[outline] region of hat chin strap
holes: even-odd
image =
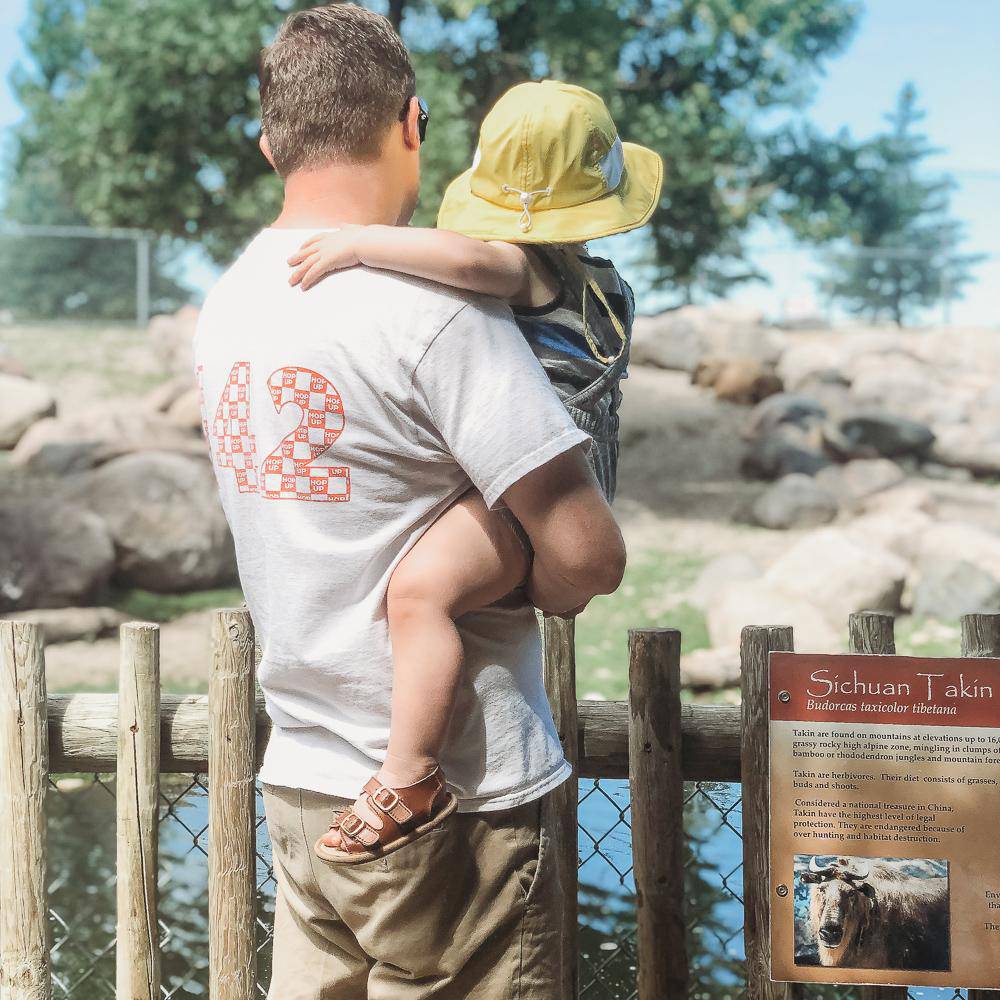
[[[552,188],[548,187],[532,191],[523,191],[504,183],[501,187],[501,191],[506,194],[513,193],[518,194],[518,199],[522,207],[522,213],[519,219],[519,227],[523,233],[531,229],[532,222],[530,209],[536,198],[552,195]]]

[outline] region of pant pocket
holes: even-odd
[[[515,811],[512,817],[516,850],[518,883],[524,902],[531,902],[535,894],[546,859],[546,848],[542,820],[543,799],[539,799]]]

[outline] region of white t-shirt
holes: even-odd
[[[389,273],[357,268],[332,275],[308,292],[289,287],[287,258],[311,231],[268,229],[261,232],[211,291],[202,311],[194,344],[206,424],[224,508],[235,538],[240,578],[264,654],[257,673],[273,726],[261,773],[262,781],[354,798],[384,757],[389,730],[392,665],[384,596],[393,568],[426,528],[472,483],[492,506],[509,486],[532,470],[588,439],[570,420],[504,305]],[[561,751],[542,682],[539,632],[532,608],[487,608],[459,620],[467,662],[441,767],[466,811],[500,809],[534,799],[562,782],[571,773]]]

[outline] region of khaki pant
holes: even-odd
[[[313,855],[313,843],[328,829],[333,809],[345,807],[347,801],[309,791],[264,785],[264,798],[277,882],[273,974],[268,1000],[554,1000],[564,960],[558,914],[559,882],[547,826],[548,798],[503,811],[454,815],[438,829],[382,859],[351,866],[327,864]]]

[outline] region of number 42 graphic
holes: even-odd
[[[251,427],[250,396],[251,367],[248,361],[238,361],[233,364],[210,426],[202,399],[206,438],[215,441],[217,465],[234,470],[239,493],[257,493],[268,499],[286,499],[316,502],[345,502],[350,500],[350,471],[347,466],[315,466],[316,460],[330,449],[343,432],[345,421],[343,402],[338,391],[325,376],[302,366],[288,366],[274,370],[266,381],[276,411],[295,403],[301,410],[300,422],[259,465],[257,456],[256,439]],[[198,378],[202,387],[203,370],[199,365]]]

